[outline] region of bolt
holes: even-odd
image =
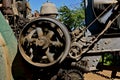
[[[106,41],[103,43],[108,44],[109,44],[109,41]]]
[[[99,60],[97,57],[96,61],[98,62]]]
[[[90,68],[90,66],[87,66],[87,68]]]
[[[95,65],[92,65],[92,67],[95,67]]]
[[[101,49],[104,50],[104,48]]]
[[[86,61],[90,61],[90,59],[86,59]]]
[[[93,62],[96,62],[96,59],[94,59]]]

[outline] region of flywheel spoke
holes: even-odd
[[[39,38],[43,36],[43,32],[41,28],[37,28],[36,30],[38,35],[38,39]]]
[[[24,37],[24,41],[26,38],[28,42],[32,37],[33,35],[36,31],[36,29],[35,29],[31,31],[28,35]]]
[[[45,36],[50,39],[53,37],[54,33],[54,32],[49,30],[48,34]]]
[[[61,42],[57,39],[57,41],[51,41],[51,44],[57,47],[59,47],[63,46],[63,43]]]
[[[49,49],[49,47],[45,53],[51,63],[52,62],[54,61],[54,53],[51,53]]]

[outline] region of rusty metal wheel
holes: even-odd
[[[67,55],[70,48],[70,39],[71,41],[69,33],[66,27],[58,21],[56,19],[48,18],[42,18],[44,17],[40,18],[36,20],[34,20],[27,24],[23,30],[22,31],[20,35],[19,42],[19,49],[21,54],[26,61],[35,66],[41,67],[45,67],[50,66],[58,62],[62,62],[65,58]]]
[[[81,55],[82,49],[81,43],[80,45],[78,42],[74,42],[72,43],[71,44],[71,48],[69,52],[69,56],[74,59],[78,59],[82,54]]]

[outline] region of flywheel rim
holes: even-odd
[[[20,34],[19,43],[19,49],[22,56],[27,62],[35,66],[42,67],[47,67],[53,65],[58,62],[62,62],[66,57],[69,51],[70,47],[70,45],[71,41],[69,40],[71,40],[70,37],[70,36],[66,27],[61,23],[57,20],[55,19],[43,17],[41,18],[40,18],[36,20],[34,20],[27,24],[24,28]],[[36,21],[40,22],[38,21],[49,21],[53,23],[59,27],[63,33],[63,34],[65,37],[65,44],[66,44],[64,48],[66,48],[64,50],[56,60],[52,62],[45,64],[47,63],[43,63],[33,62],[30,57],[30,55],[29,57],[26,53],[28,52],[24,51],[24,50],[21,44],[23,43],[23,40],[20,38],[23,38],[23,33],[26,28],[29,28],[29,25],[32,23],[38,22]]]

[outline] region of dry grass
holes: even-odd
[[[113,79],[111,79],[111,71],[103,70],[105,71],[94,73],[88,73],[84,74],[84,79],[87,80],[120,80],[120,72],[117,72],[117,76],[116,74],[117,78]]]

